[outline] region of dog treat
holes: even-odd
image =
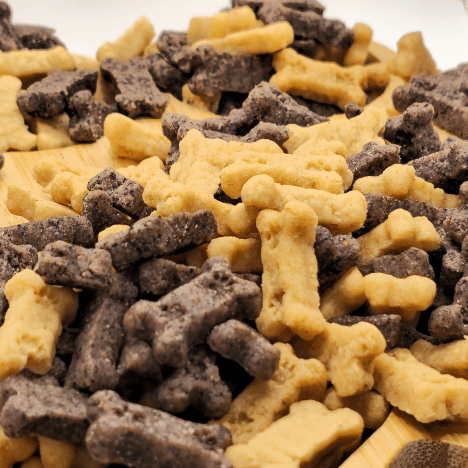
[[[252,320],[258,317],[260,309],[260,290],[254,283],[240,279],[233,275],[225,258],[216,257],[205,262],[200,275],[188,283],[174,290],[155,303],[141,299],[127,311],[124,320],[125,329],[131,335],[152,343],[156,359],[162,364],[177,367],[183,366],[188,357],[189,350],[206,338],[213,327],[231,318],[246,318]]]
[[[262,336],[245,324],[237,320],[230,320],[213,328],[208,337],[207,342],[211,349],[226,358],[238,362],[249,374],[258,379],[262,380],[266,380],[270,379],[280,359],[280,351],[272,345]]]
[[[264,430],[277,420],[288,413],[290,405],[302,399],[311,399],[322,400],[325,394],[327,379],[325,368],[321,362],[315,359],[301,359],[295,356],[291,345],[284,343],[277,343],[273,345],[280,350],[280,360],[271,378],[267,380],[256,379],[243,390],[233,401],[229,412],[217,422],[228,428],[232,434],[232,440],[234,444],[246,444],[250,439]]]
[[[468,232],[468,223],[467,221],[468,211],[465,207],[458,209],[449,211],[443,223],[443,227],[446,232],[452,240],[461,245],[465,237]]]
[[[107,58],[102,61],[100,65],[101,73],[105,80],[112,83],[116,90],[116,95],[115,99],[120,111],[129,117],[134,118],[147,115],[156,118],[160,118],[168,102],[168,97],[159,91],[155,84],[143,58],[135,57],[127,61],[123,61],[113,58]]]
[[[231,442],[229,431],[218,425],[204,425],[183,420],[158,410],[123,401],[115,392],[107,390],[95,393],[88,401],[88,415],[91,425],[86,435],[86,447],[95,460],[105,463],[122,463],[131,468],[151,468],[156,460],[163,465],[179,468],[185,467],[230,468],[230,464],[222,452]],[[121,446],[129,447],[124,451],[120,450]]]
[[[40,117],[47,118],[55,116],[68,109],[70,105],[70,100],[77,92],[86,90],[93,94],[96,92],[98,73],[96,70],[88,69],[69,72],[71,71],[54,71],[49,73],[46,78],[32,85],[23,93],[18,96],[17,103],[20,110],[23,114],[28,114],[34,117]]]
[[[0,425],[8,437],[21,437],[31,435],[38,435],[60,440],[66,440],[78,445],[83,444],[88,424],[86,409],[86,397],[75,390],[62,388],[52,385],[40,385],[31,383],[25,392],[20,391],[15,395],[10,396],[3,407],[0,416]]]
[[[159,51],[168,61],[170,63],[177,67],[182,72],[188,74],[191,72],[196,59],[195,54],[188,42],[187,37],[187,33],[183,32],[169,31],[162,31],[157,40],[156,44]]]
[[[439,285],[447,290],[453,290],[458,282],[464,274],[465,267],[466,261],[463,257],[462,253],[454,249],[449,251],[443,255],[442,260],[441,269],[439,275]]]
[[[158,408],[169,413],[177,414],[182,412],[192,405],[205,416],[211,418],[218,418],[223,416],[228,412],[232,398],[226,383],[222,381],[219,375],[219,370],[215,362],[216,354],[202,346],[193,349],[184,365],[173,371],[157,388],[155,397]]]
[[[0,51],[7,52],[7,51],[16,50],[21,48],[21,43],[13,26],[11,22],[11,8],[6,2],[2,1],[0,4]]]
[[[350,119],[356,117],[361,114],[365,110],[357,104],[358,103],[352,101],[345,105],[344,112],[347,118]]]
[[[14,438],[7,437],[0,426],[0,459],[2,462],[2,468],[13,468],[16,463],[26,460],[34,454],[38,445],[36,439],[29,437]]]
[[[66,46],[54,35],[55,31],[54,29],[43,26],[27,24],[13,24],[13,31],[20,43],[21,48],[33,50],[36,49],[50,49],[56,46]]]
[[[213,214],[205,209],[194,213],[182,213],[165,218],[158,216],[150,216],[137,221],[127,230],[108,236],[95,246],[109,251],[112,257],[113,266],[119,271],[123,270],[140,260],[156,256],[170,255],[184,248],[195,247],[209,241],[216,236],[216,224]]]
[[[171,64],[159,53],[153,53],[145,56],[148,69],[157,87],[164,92],[169,92],[178,99],[182,99],[183,87],[187,81],[187,77],[176,67]]]
[[[463,110],[467,102],[467,98],[464,92],[466,85],[466,71],[467,64],[460,64],[456,68],[441,74],[426,76],[415,76],[406,84],[395,89],[393,93],[393,99],[395,107],[399,112],[403,112],[412,104],[416,102],[425,102],[431,104],[434,109],[434,121],[437,125],[463,139],[468,138],[467,123],[465,114]]]
[[[70,366],[65,385],[93,392],[102,389],[111,389],[116,388],[119,378],[116,367],[124,337],[124,333],[122,321],[125,313],[136,299],[138,292],[137,287],[120,273],[113,273],[110,279],[110,286],[106,289],[97,292],[89,302],[82,328],[75,345],[75,349]]]
[[[100,47],[95,56],[100,63],[107,58],[113,58],[124,61],[141,54],[145,48],[151,41],[155,34],[153,27],[148,19],[144,17],[141,17],[121,36],[115,42],[107,42]]]
[[[467,449],[458,445],[446,443],[441,441],[421,439],[406,443],[403,447],[392,460],[387,468],[419,468],[443,466],[449,468],[454,468],[462,466],[468,462],[468,453]]]
[[[65,441],[56,440],[46,437],[40,436],[38,437],[40,458],[42,465],[43,468],[71,468],[73,460],[75,457],[76,451],[76,447],[69,442]]]
[[[157,296],[162,296],[179,287],[187,283],[200,274],[200,269],[193,266],[187,266],[173,262],[169,260],[160,258],[156,258],[147,261],[139,266],[139,288],[141,294],[151,294]]]
[[[41,221],[26,223],[0,228],[0,236],[5,240],[17,245],[31,245],[39,251],[43,250],[47,244],[59,240],[85,247],[93,245],[94,233],[91,225],[85,217],[79,216],[73,217],[61,216],[59,217],[54,217]]]
[[[336,457],[336,462],[349,447],[359,443],[364,426],[362,417],[356,412],[347,408],[330,411],[321,403],[314,401],[301,401],[291,405],[289,414],[280,419],[244,444],[238,444],[227,448],[226,457],[232,461],[234,468],[267,466],[275,464],[279,467],[314,465],[317,461]]]
[[[466,420],[468,400],[468,383],[463,379],[453,377],[449,375],[444,375],[428,366],[419,362],[411,354],[409,350],[403,349],[395,349],[377,356],[374,360],[374,388],[388,400],[390,404],[414,416],[419,422],[426,423],[441,420]],[[403,380],[406,385],[400,385]],[[419,398],[413,398],[416,393]]]
[[[405,163],[436,152],[440,150],[440,139],[437,133],[432,126],[432,120],[434,113],[434,108],[426,102],[422,103],[417,102],[411,105],[404,111],[403,115],[390,118],[386,121],[383,137],[390,142],[400,146],[400,152],[401,160]]]

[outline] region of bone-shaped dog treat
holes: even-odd
[[[187,37],[187,33],[171,31],[162,31],[157,41],[157,47],[160,52],[168,61],[170,63],[174,65],[182,72],[187,74],[191,72],[195,59],[195,54],[191,47],[188,44]]]
[[[114,391],[106,390],[95,393],[88,401],[88,415],[91,425],[86,436],[86,447],[93,458],[103,463],[123,463],[131,468],[150,468],[156,459],[160,463],[176,468],[231,468],[231,465],[222,452],[231,442],[229,431],[220,425],[204,425],[183,420],[158,410],[123,401]],[[123,445],[129,448],[124,451],[118,449]]]
[[[188,79],[179,69],[172,65],[159,53],[153,53],[145,57],[147,64],[148,70],[158,88],[165,92],[169,92],[178,99],[181,100],[182,96],[182,88]]]
[[[251,320],[257,318],[261,308],[260,289],[252,282],[243,280],[233,275],[226,260],[217,256],[205,262],[201,274],[188,283],[174,290],[155,303],[141,299],[129,309],[124,318],[125,329],[131,335],[152,343],[156,359],[162,364],[178,367],[183,366],[188,357],[189,350],[206,338],[213,327],[231,318],[246,318]]]
[[[27,91],[19,95],[17,99],[17,103],[22,113],[37,117],[42,117],[46,118],[55,116],[68,109],[70,102],[70,98],[76,93],[80,91],[87,90],[94,94],[96,89],[98,73],[96,70],[86,69],[87,70],[69,71],[56,71],[49,73],[47,77],[40,81],[30,86]]]

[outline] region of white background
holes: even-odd
[[[142,15],[148,17],[154,25],[157,36],[163,29],[186,30],[191,17],[211,15],[222,9],[230,6],[230,0],[68,0],[9,0],[13,13],[13,22],[41,24],[56,28],[58,36],[67,46],[71,52],[93,56],[100,45],[107,40],[114,40]],[[375,40],[396,50],[396,41],[405,33],[418,30],[422,31],[424,41],[440,69],[444,70],[456,66],[459,62],[468,61],[468,16],[459,0],[321,0],[326,9],[324,17],[341,19],[351,28],[355,22],[364,22],[373,28]]]

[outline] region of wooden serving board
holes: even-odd
[[[405,443],[419,438],[439,440],[468,447],[468,424],[442,423],[435,423],[428,425],[423,425],[419,423],[412,417],[398,410],[394,409],[390,414],[383,426],[367,439],[339,468],[385,468],[390,461]],[[55,156],[73,164],[79,164],[104,168],[109,166],[114,168],[125,167],[136,162],[128,159],[116,158],[110,151],[110,146],[106,137],[93,144],[78,145],[60,149],[29,152],[5,152],[5,164],[0,173],[0,227],[25,222],[24,218],[13,215],[7,210],[5,203],[9,184],[14,184],[33,189],[42,190],[32,177],[32,167],[43,158],[49,156]]]

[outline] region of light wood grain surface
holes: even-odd
[[[394,409],[382,427],[363,443],[360,448],[347,458],[340,468],[385,468],[391,460],[404,444],[412,440],[424,438],[444,441],[468,447],[468,424],[435,423],[423,426],[412,417],[398,410]],[[45,156],[55,156],[73,164],[80,164],[92,166],[118,168],[138,163],[130,160],[114,157],[110,151],[106,137],[93,144],[80,145],[54,150],[27,152],[5,152],[5,166],[0,172],[0,227],[25,222],[24,218],[13,215],[7,210],[5,202],[9,183],[39,190],[43,189],[32,178],[32,167]]]

